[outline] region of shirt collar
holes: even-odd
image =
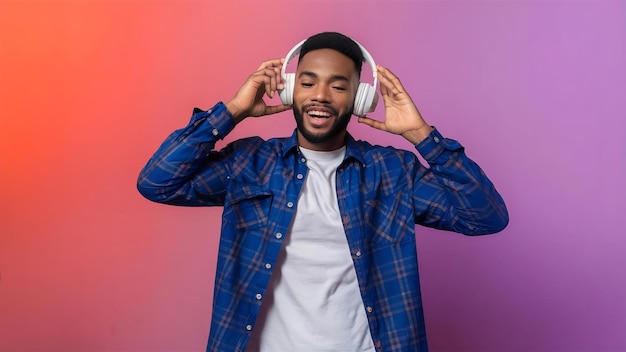
[[[355,159],[364,165],[364,151],[360,145],[348,132],[346,135],[346,152],[344,160],[351,158]],[[282,157],[287,157],[292,151],[297,152],[298,143],[297,140],[297,129],[294,129],[294,131],[290,137],[286,139],[283,145]]]

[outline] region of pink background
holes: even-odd
[[[626,204],[626,5],[624,1],[282,1],[0,1],[0,351],[203,351],[208,333],[221,208],[173,208],[144,201],[135,189],[136,175],[169,131],[185,125],[194,106],[209,108],[218,100],[228,100],[244,80],[265,59],[284,56],[295,43],[309,35],[326,30],[340,30],[365,45],[377,61],[398,73],[425,117],[447,136],[460,140],[495,183],[509,206],[511,224],[499,235],[475,238],[419,228],[418,242],[427,328],[432,351],[626,351]],[[277,117],[244,121],[227,140],[256,134],[266,137],[288,135],[295,125],[289,112]],[[402,139],[353,123],[349,128],[357,138],[411,149]],[[372,116],[382,117],[382,108]]]

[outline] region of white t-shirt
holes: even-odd
[[[336,195],[336,170],[344,158],[345,151],[344,147],[335,151],[323,152],[299,148],[307,160],[309,171],[299,198],[295,216],[277,262],[247,349],[248,352],[281,352],[285,351],[312,352],[373,352],[374,348],[352,258],[342,223]]]

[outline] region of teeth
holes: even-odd
[[[329,117],[331,114],[327,112],[317,111],[312,111],[308,112],[309,115],[315,117]]]

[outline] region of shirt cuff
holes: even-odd
[[[428,136],[415,147],[428,163],[437,163],[440,156],[446,151],[462,151],[464,148],[458,141],[446,138],[445,139],[435,127]],[[439,162],[446,161],[444,160],[439,160]]]
[[[204,130],[217,139],[222,139],[230,132],[234,129],[235,125],[233,116],[227,109],[224,103],[220,101],[207,111],[198,108],[194,108],[192,117],[190,123],[198,129]]]

